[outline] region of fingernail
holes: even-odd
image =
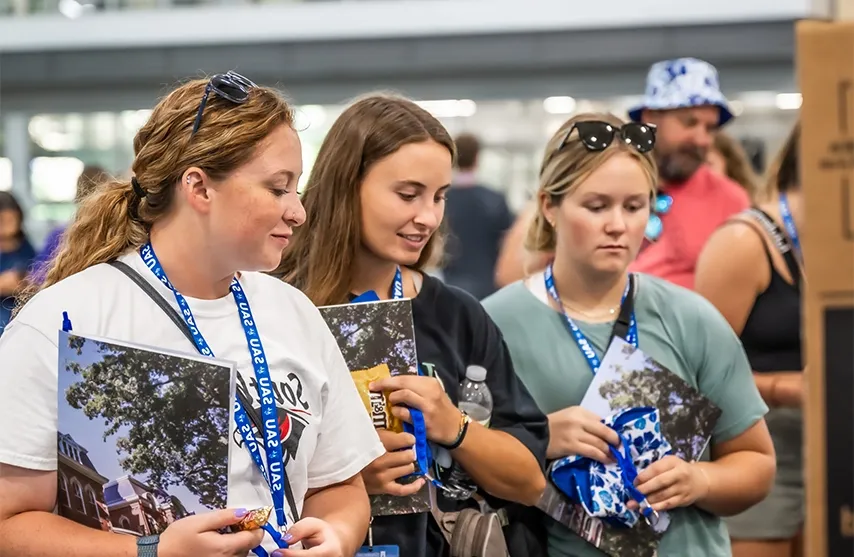
[[[271,557],[283,557],[283,553],[279,550],[276,550],[271,553]]]
[[[369,390],[374,390],[375,388],[376,383],[374,382],[370,382],[368,386]]]
[[[282,535],[282,540],[286,543],[290,544],[292,542],[294,538],[292,534],[288,533],[286,533],[283,537]]]
[[[242,509],[237,509],[234,511],[235,517],[239,518],[243,518],[247,513],[247,509],[241,508]]]

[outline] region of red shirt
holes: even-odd
[[[750,200],[746,191],[737,183],[719,174],[706,165],[702,165],[686,183],[661,187],[674,200],[669,212],[659,215],[662,220],[663,230],[658,240],[643,249],[634,263],[630,267],[630,271],[648,273],[693,290],[696,262],[704,245],[714,230],[731,216],[749,208]]]

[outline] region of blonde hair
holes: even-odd
[[[725,172],[728,177],[743,187],[751,197],[755,196],[757,192],[758,177],[753,168],[743,147],[740,142],[724,132],[720,131],[715,134],[713,148],[717,152],[721,155],[725,163]]]
[[[245,103],[235,104],[211,92],[198,131],[192,135],[192,129],[208,80],[193,80],[178,87],[159,102],[148,120],[136,134],[133,144],[135,156],[131,169],[139,186],[145,193],[144,198],[136,194],[130,180],[112,179],[100,183],[81,201],[78,211],[64,234],[57,254],[46,267],[46,278],[41,285],[30,284],[18,298],[18,310],[38,291],[93,266],[110,261],[147,243],[151,225],[165,216],[171,209],[177,185],[186,169],[196,165],[214,180],[221,180],[253,158],[259,143],[281,125],[293,125],[293,109],[278,91],[264,87],[252,87]]]
[[[592,151],[585,147],[576,133],[570,137],[566,136],[577,122],[592,121],[604,121],[618,128],[626,123],[612,114],[584,113],[575,116],[566,121],[551,138],[547,144],[540,172],[536,212],[528,229],[525,246],[529,250],[535,252],[550,252],[555,249],[556,237],[555,231],[544,215],[542,205],[539,201],[543,194],[548,195],[555,204],[559,203],[563,197],[572,193],[596,170],[617,153],[627,154],[639,162],[649,178],[652,197],[655,193],[658,176],[657,168],[651,152],[641,153],[635,148],[616,138],[607,148],[601,151]]]

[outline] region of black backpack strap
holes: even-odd
[[[123,262],[117,260],[109,261],[109,264],[117,269],[127,276],[149,296],[167,315],[184,334],[195,348],[195,341],[187,324],[160,294],[155,290],[153,286],[131,267]],[[241,404],[246,411],[250,419],[259,432],[264,432],[261,418],[253,407],[251,403],[241,391],[237,388],[237,395]]]
[[[160,294],[155,290],[153,286],[131,267],[122,261],[114,260],[108,263],[123,273],[135,283],[160,307],[182,332],[187,339],[195,346],[195,341],[187,324]]]
[[[123,262],[117,260],[113,260],[108,263],[119,270],[129,278],[148,295],[151,300],[155,302],[182,332],[195,348],[196,344],[188,325],[160,294],[155,290],[153,286],[131,267]],[[237,388],[237,395],[241,404],[244,408],[253,424],[260,432],[264,431],[260,417],[255,410],[251,403],[241,391]]]
[[[632,272],[629,276],[629,281],[628,290],[624,301],[621,305],[620,312],[614,325],[608,345],[609,347],[615,336],[625,340],[627,338],[630,326],[631,317],[634,309],[634,296],[636,288],[636,275]]]
[[[788,237],[779,227],[768,214],[757,207],[753,207],[746,212],[763,227],[771,238],[777,249],[782,256],[790,274],[794,285],[799,287],[800,281],[801,271],[794,254],[794,250]]]

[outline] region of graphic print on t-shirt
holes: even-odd
[[[273,393],[275,397],[281,444],[283,448],[284,464],[286,465],[296,458],[300,440],[304,431],[308,425],[312,416],[309,403],[304,399],[302,382],[296,374],[288,373],[286,381],[272,382]],[[253,409],[260,413],[261,406],[255,377],[250,377],[248,384],[242,375],[238,373],[236,388],[241,391],[245,398],[252,401]],[[239,447],[243,448],[243,439],[236,427],[232,431],[232,436]],[[253,427],[254,434],[260,439],[263,432],[259,432]]]
[[[303,396],[303,386],[301,380],[295,373],[291,372],[286,377],[287,381],[272,382],[273,393],[275,398],[279,428],[280,439],[282,446],[284,463],[285,467],[296,458],[301,438],[304,431],[308,426],[312,416],[310,406]],[[240,372],[237,373],[236,389],[244,395],[245,399],[252,401],[252,406],[255,414],[260,416],[261,407],[256,380],[252,375],[247,383]],[[285,494],[289,509],[289,519],[294,522],[299,520],[300,515],[294,497],[290,481],[286,473],[285,478]],[[244,444],[242,436],[235,425],[232,431],[232,437],[237,445],[243,450]],[[257,439],[263,439],[263,433],[253,426],[253,432]]]

